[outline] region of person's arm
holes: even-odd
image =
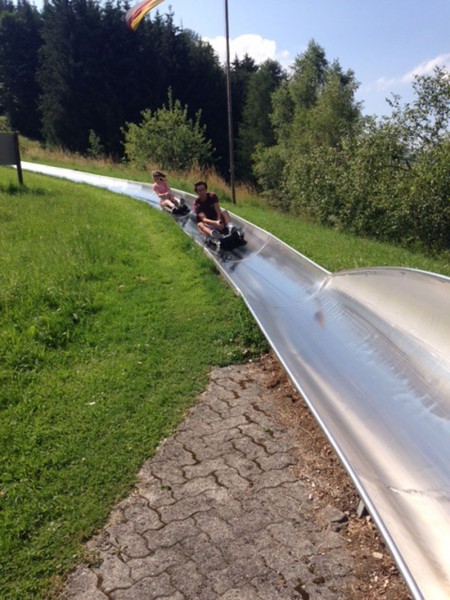
[[[219,222],[220,224],[222,220],[222,215],[218,200],[213,205],[213,207],[216,213],[217,219]]]
[[[198,215],[198,219],[199,217],[200,221],[207,225],[217,227],[221,225],[220,219],[216,220],[209,219],[204,212],[199,212]]]
[[[159,184],[155,183],[154,185],[153,183],[153,189],[157,195],[160,200],[168,199],[172,199],[173,194],[171,194],[171,191],[169,187],[164,186],[165,189],[161,190],[161,186]]]

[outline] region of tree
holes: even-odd
[[[291,79],[289,88],[292,99],[296,107],[308,109],[314,106],[318,99],[319,94],[325,83],[328,71],[328,63],[324,49],[313,40],[310,40],[307,48],[304,53],[298,56],[294,62],[293,71],[293,75]]]
[[[74,151],[83,151],[88,147],[89,132],[96,129],[98,122],[96,118],[96,102],[105,100],[100,97],[99,86],[103,73],[99,68],[101,56],[103,52],[99,9],[95,3],[89,0],[52,0],[44,5],[43,45],[40,53],[41,63],[39,79],[42,89],[40,107],[42,112],[43,132],[45,138],[50,144],[62,146]]]
[[[286,76],[280,64],[276,61],[268,59],[251,76],[249,80],[247,94],[242,113],[242,121],[239,127],[237,147],[237,176],[244,180],[254,181],[252,170],[252,157],[258,144],[267,147],[275,144],[275,138],[270,116],[273,110],[272,97],[274,93]]]
[[[314,181],[301,170],[313,171],[318,147],[328,156],[334,156],[334,152],[328,153],[328,148],[339,149],[344,139],[352,134],[360,119],[360,105],[353,99],[358,85],[351,70],[344,72],[338,61],[329,64],[324,51],[313,39],[305,52],[296,59],[291,77],[282,83],[272,96],[273,111],[271,117],[276,143],[270,149],[259,148],[256,156],[255,171],[259,184],[268,192],[281,192],[284,202],[295,206],[297,202],[293,190],[298,190],[297,180],[304,185],[305,181]],[[306,203],[305,193],[301,193]]]
[[[236,136],[237,130],[237,124],[241,121],[243,108],[246,100],[249,83],[253,75],[257,72],[258,68],[253,58],[246,54],[242,59],[236,58],[232,61],[231,68],[231,85],[232,105],[234,132],[234,136]]]
[[[289,144],[294,135],[292,125],[296,121],[298,131],[294,134],[298,136],[304,121],[307,128],[308,113],[316,104],[326,81],[326,77],[328,70],[328,62],[325,55],[325,51],[312,39],[305,52],[297,57],[294,63],[292,74],[287,83],[281,86],[274,95],[273,102],[272,122],[278,144]]]
[[[40,34],[42,22],[39,12],[25,0],[20,0],[16,7],[6,2],[0,6],[0,108],[6,115],[12,128],[29,137],[38,138],[40,134],[40,119],[38,108],[39,87],[36,78],[38,63],[38,50],[41,44]]]
[[[354,126],[358,122],[361,115],[361,105],[355,101],[355,93],[358,86],[353,73],[350,69],[344,73],[339,63],[335,61],[328,69],[321,88],[318,92],[315,103],[307,111],[300,109],[293,124],[292,133],[300,144],[295,144],[297,150],[305,146],[309,147],[322,146],[339,147],[347,136],[352,134]]]
[[[450,133],[450,73],[442,67],[436,67],[431,75],[417,76],[414,81],[413,87],[416,97],[415,101],[402,106],[400,96],[395,96],[388,101],[392,108],[391,120],[397,123],[403,130],[404,141],[412,151],[440,142],[444,137]]]
[[[145,167],[149,164],[154,164],[163,169],[187,169],[196,163],[203,167],[211,164],[213,151],[212,144],[205,136],[205,126],[201,124],[201,112],[199,111],[194,119],[188,118],[188,106],[182,107],[179,100],[173,100],[171,92],[169,90],[168,105],[153,112],[149,109],[142,112],[142,119],[139,125],[128,123],[124,131],[126,155],[131,162],[141,167]]]
[[[42,89],[40,102],[45,140],[52,144],[83,152],[89,148],[89,136],[94,134],[105,151],[117,156],[123,152],[121,129],[126,122],[137,122],[142,111],[148,109],[154,111],[161,107],[167,97],[168,89],[172,87],[174,96],[189,107],[189,116],[195,119],[196,112],[201,108],[208,135],[218,141],[220,150],[226,149],[226,113],[224,73],[211,47],[192,32],[175,26],[172,12],[163,16],[157,12],[143,21],[136,32],[127,29],[123,21],[124,8],[121,0],[100,5],[97,0],[49,0],[43,11],[44,26],[39,79]]]
[[[177,35],[175,48],[177,65],[176,70],[171,75],[171,87],[173,91],[173,96],[179,99],[181,103],[187,105],[190,118],[195,118],[196,114],[201,108],[202,122],[205,126],[205,136],[212,140],[217,153],[217,160],[215,164],[222,173],[227,173],[229,169],[228,162],[227,113],[225,73],[211,45],[203,40],[195,33],[189,30],[183,30]],[[165,97],[167,97],[167,89],[165,89]]]

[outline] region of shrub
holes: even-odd
[[[198,163],[202,168],[212,163],[213,150],[211,141],[206,139],[205,132],[206,127],[201,125],[201,111],[197,113],[194,120],[189,118],[187,105],[183,108],[178,100],[173,101],[171,93],[169,90],[168,107],[164,106],[153,113],[150,109],[141,112],[142,120],[139,125],[129,123],[124,130],[125,142],[125,153],[128,159],[137,166],[143,168],[150,164],[158,165],[162,169],[185,170]]]

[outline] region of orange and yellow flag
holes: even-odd
[[[128,10],[125,16],[125,20],[129,28],[136,30],[144,16],[151,10],[164,1],[165,0],[143,0],[137,4],[133,7]]]

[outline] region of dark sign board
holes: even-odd
[[[23,184],[19,146],[18,137],[18,133],[0,133],[0,165],[16,165],[18,174],[19,183]]]

